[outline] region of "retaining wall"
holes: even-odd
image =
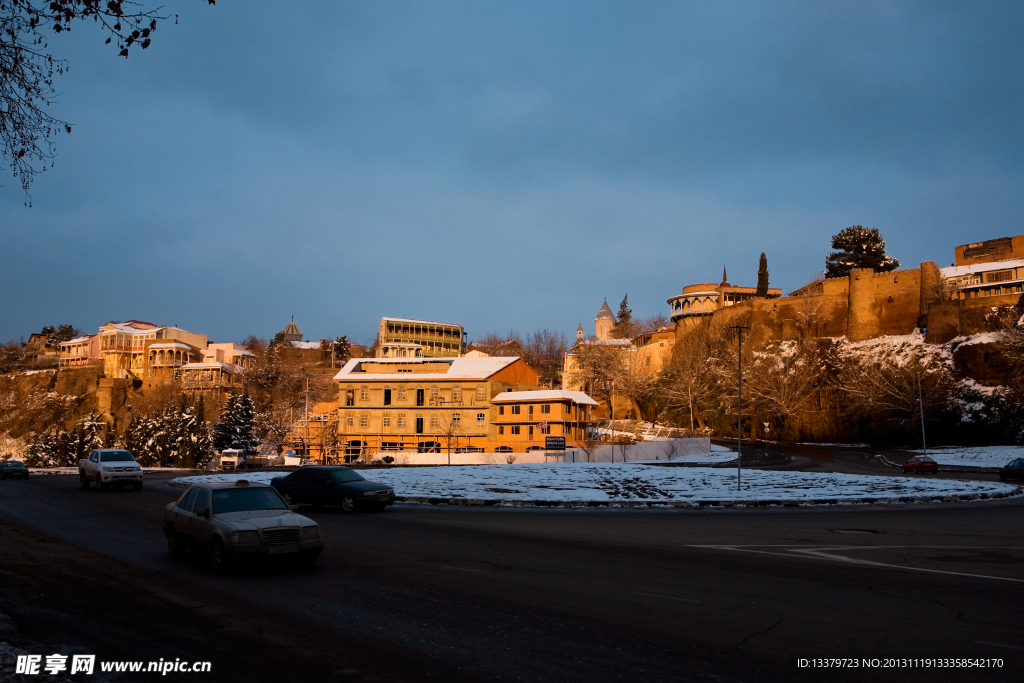
[[[378,460],[385,456],[393,456],[395,465],[479,465],[578,462],[613,462],[655,460],[667,460],[689,455],[697,455],[711,452],[710,437],[697,437],[691,438],[644,442],[627,445],[601,445],[588,451],[580,448],[569,448],[564,452],[535,451],[523,453],[451,453],[409,453],[380,451],[370,456],[370,460]]]

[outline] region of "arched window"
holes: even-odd
[[[406,429],[406,415],[403,411],[397,414],[397,426],[400,431]]]
[[[440,418],[438,412],[434,412],[430,414],[430,429],[436,430],[440,428]]]
[[[436,403],[439,397],[439,390],[435,387],[430,388],[430,398],[431,402]]]
[[[388,431],[391,426],[391,414],[388,412],[384,412],[382,415],[382,431]]]
[[[461,387],[454,387],[452,390],[452,400],[457,403],[461,401]]]
[[[360,418],[359,423],[360,427],[365,428],[369,426],[369,413],[364,412],[360,414]]]
[[[364,386],[363,385],[360,389],[360,400],[364,401],[368,400],[368,387]]]
[[[452,412],[451,421],[454,425],[459,425],[461,422],[461,414],[457,412],[453,413]]]
[[[480,412],[476,414],[476,422],[478,426],[483,426],[486,421],[486,413]]]
[[[486,386],[484,385],[477,386],[476,395],[477,400],[483,401],[486,400]]]

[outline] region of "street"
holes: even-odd
[[[1024,502],[1019,499],[950,504],[833,506],[821,508],[740,510],[482,509],[400,505],[378,515],[302,510],[320,523],[327,548],[313,572],[257,568],[225,576],[211,574],[199,557],[176,562],[168,556],[161,530],[162,508],[182,491],[164,484],[173,475],[154,473],[142,492],[81,490],[73,476],[41,476],[0,484],[1,597],[8,641],[93,652],[106,659],[204,658],[213,662],[212,680],[464,680],[468,681],[765,680],[1016,680],[1024,669],[1024,539],[1020,523]],[[798,658],[1002,658],[1002,669],[813,670],[797,668]]]

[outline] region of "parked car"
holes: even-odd
[[[193,485],[174,502],[166,506],[164,516],[164,530],[170,554],[180,556],[190,549],[208,554],[211,565],[217,572],[242,558],[254,559],[283,556],[296,559],[301,565],[312,567],[323,549],[318,526],[313,520],[296,513],[274,488],[263,484],[251,483],[244,479],[233,482],[219,482]]]
[[[137,491],[142,489],[144,477],[141,466],[129,451],[122,449],[94,449],[88,457],[79,461],[80,482],[83,489],[88,488],[90,482],[95,482],[97,490],[101,491],[108,486],[120,486],[130,485]]]
[[[1013,479],[1024,481],[1024,458],[1018,458],[1010,461],[1006,466],[999,469],[999,476],[1000,480],[1005,481]]]
[[[16,478],[29,479],[29,471],[23,462],[15,460],[5,460],[0,465],[0,479]]]
[[[902,467],[904,473],[912,472],[913,473],[920,473],[925,472],[938,473],[938,463],[928,456],[922,455],[918,455],[903,463]]]
[[[340,506],[344,512],[350,512],[358,508],[382,510],[395,502],[394,489],[387,485],[366,480],[357,472],[350,467],[338,466],[305,466],[283,477],[277,477],[271,480],[271,485],[291,503],[295,504],[330,505]]]

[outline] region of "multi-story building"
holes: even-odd
[[[61,343],[59,350],[59,367],[72,367],[86,365],[99,364],[103,362],[100,353],[100,338],[98,334],[86,335]]]
[[[210,343],[203,350],[202,363],[224,363],[237,366],[241,368],[250,368],[255,361],[255,355],[238,343],[230,342]]]
[[[494,419],[494,443],[493,452],[526,452],[546,449],[546,436],[563,436],[567,445],[574,446],[588,439],[591,423],[591,409],[599,406],[597,402],[583,392],[562,390],[535,390],[525,391],[503,392],[492,398],[491,403],[497,407]]]
[[[426,321],[391,318],[385,317],[381,319],[378,336],[378,357],[414,357],[416,351],[412,345],[422,346],[421,357],[440,358],[453,358],[461,355],[464,345],[465,332],[460,325]]]
[[[940,269],[944,292],[948,298],[963,300],[985,297],[1024,293],[1024,234],[957,246],[955,250],[955,263],[949,267]]]
[[[188,363],[202,358],[202,350],[207,348],[207,336],[186,331],[177,327],[161,327],[145,321],[129,320],[122,323],[109,323],[99,328],[100,350],[106,378],[130,378],[151,382],[169,379],[174,370]]]
[[[516,423],[521,430],[513,440],[510,432],[499,434],[496,397],[510,393],[532,394],[537,388],[538,374],[519,357],[460,357],[448,359],[429,358],[351,359],[335,377],[339,385],[338,438],[349,457],[375,451],[464,452],[494,452],[495,448],[512,445],[523,448],[532,445],[521,428],[527,423]],[[531,399],[530,403],[538,406],[534,423],[549,422],[558,426],[583,422],[589,414],[589,404],[583,396],[570,392],[564,396]],[[550,415],[541,405],[569,405],[574,405],[571,420],[566,410],[558,409],[549,420],[540,417]]]
[[[673,324],[686,326],[698,323],[701,319],[712,316],[717,310],[755,299],[757,288],[731,285],[728,281],[725,268],[723,268],[723,280],[718,285],[707,283],[689,285],[684,287],[681,294],[667,299]],[[770,299],[780,297],[783,291],[778,288],[769,288],[766,296]]]

